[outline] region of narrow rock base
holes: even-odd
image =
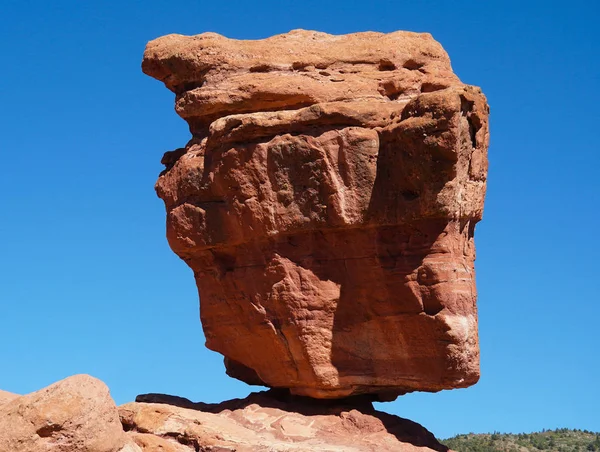
[[[270,391],[253,393],[244,399],[236,399],[216,404],[195,403],[179,397],[156,394],[139,395],[135,402],[124,405],[119,408],[121,419],[126,431],[143,450],[158,450],[172,452],[207,451],[235,451],[239,452],[262,451],[401,451],[449,451],[429,431],[415,422],[375,410],[368,397],[357,396],[342,400],[329,401],[289,395],[287,391],[268,390]]]

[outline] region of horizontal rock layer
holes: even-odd
[[[223,354],[229,375],[250,383],[290,389],[293,393],[320,398],[336,398],[370,392],[385,400],[413,390],[433,391],[469,386],[479,379],[473,231],[481,217],[486,185],[488,133],[486,99],[478,88],[462,84],[452,71],[447,53],[430,35],[405,32],[363,33],[341,36],[299,30],[259,41],[237,41],[211,33],[189,37],[172,34],[148,43],[142,69],[176,93],[176,110],[189,124],[193,137],[186,147],[164,154],[165,169],[155,186],[167,209],[167,236],[172,249],[193,269],[201,298],[201,316],[208,347]]]
[[[192,450],[200,450],[226,452],[269,452],[278,451],[301,452],[315,451],[330,452],[365,452],[369,451],[425,452],[432,451],[447,452],[448,448],[439,443],[431,433],[414,422],[374,410],[370,403],[363,400],[347,400],[324,404],[302,397],[283,397],[276,392],[271,391],[252,394],[246,398],[215,404],[193,403],[186,399],[154,394],[138,396],[138,402],[126,404],[119,408],[122,422],[129,435],[139,446],[166,452],[188,452]]]

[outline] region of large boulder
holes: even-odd
[[[262,40],[242,42],[211,33],[194,36],[169,35],[148,43],[142,66],[145,73],[161,81],[176,94],[176,112],[189,123],[192,138],[185,148],[166,153],[156,188],[167,209],[167,235],[171,248],[193,269],[201,300],[201,316],[207,347],[224,355],[228,374],[250,383],[290,389],[292,393],[320,398],[337,398],[368,392],[386,400],[411,390],[432,391],[470,386],[479,379],[479,365],[473,235],[476,223],[481,219],[486,186],[489,108],[480,89],[463,84],[452,71],[446,51],[428,34],[406,32],[353,34],[341,36],[298,30]]]
[[[5,403],[0,402],[0,452],[131,452],[140,451],[139,447],[126,437],[121,424],[117,408],[110,396],[108,388],[101,381],[87,375],[76,375],[60,381],[31,394],[13,397]]]

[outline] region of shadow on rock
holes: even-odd
[[[448,452],[448,448],[437,441],[433,434],[418,423],[393,415],[375,410],[372,404],[372,397],[366,395],[333,400],[322,400],[292,395],[286,389],[271,389],[266,391],[252,393],[244,399],[234,399],[218,403],[193,402],[183,397],[161,394],[145,394],[135,397],[138,404],[160,404],[224,416],[235,419],[245,427],[263,431],[264,426],[272,427],[287,417],[298,427],[308,424],[312,427],[315,437],[319,437],[329,446],[337,446],[334,440],[345,439],[358,451],[376,444],[383,446],[380,450],[414,450],[410,447],[425,447],[438,452]],[[248,413],[259,413],[263,426],[257,425],[256,418],[248,418]],[[292,442],[297,442],[299,438],[297,433],[288,430]]]

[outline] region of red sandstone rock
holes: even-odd
[[[189,124],[193,137],[185,148],[164,154],[165,169],[155,186],[167,209],[167,236],[172,249],[193,269],[201,298],[201,317],[208,348],[224,354],[228,374],[250,383],[291,389],[292,393],[321,398],[336,398],[368,392],[387,398],[413,390],[436,391],[473,385],[479,377],[473,232],[482,215],[487,173],[488,105],[480,89],[462,84],[453,73],[446,52],[429,34],[398,32],[388,34],[366,33],[338,36],[300,30],[258,41],[237,41],[211,33],[191,37],[170,35],[148,43],[142,69],[176,93],[176,110]]]
[[[401,418],[376,411],[365,401],[343,401],[325,404],[302,398],[279,398],[271,392],[265,393],[255,393],[242,400],[234,400],[212,405],[200,403],[196,404],[182,398],[157,395],[138,396],[139,402],[126,404],[119,408],[122,422],[131,438],[145,451],[182,452],[193,450],[251,452],[307,451],[336,452],[387,451],[406,452],[449,451],[446,447],[440,444],[431,433],[418,424]]]
[[[0,452],[192,452],[196,451],[217,452],[303,452],[314,451],[333,452],[394,451],[447,452],[447,448],[439,443],[431,433],[416,423],[391,415],[376,411],[365,395],[341,400],[318,400],[290,395],[285,391],[272,390],[217,404],[195,403],[180,397],[152,394],[138,396],[137,402],[125,404],[117,409],[109,395],[108,388],[100,381],[86,375],[78,375],[58,382],[46,388],[28,395],[20,396],[0,391]]]
[[[6,452],[135,452],[140,450],[123,432],[116,406],[110,397],[108,388],[101,381],[86,375],[76,375],[56,383],[39,391],[27,395],[14,397],[10,401],[0,404],[0,451]]]
[[[15,399],[15,398],[19,397],[19,395],[12,393],[6,391],[0,390],[0,405],[8,402]]]

